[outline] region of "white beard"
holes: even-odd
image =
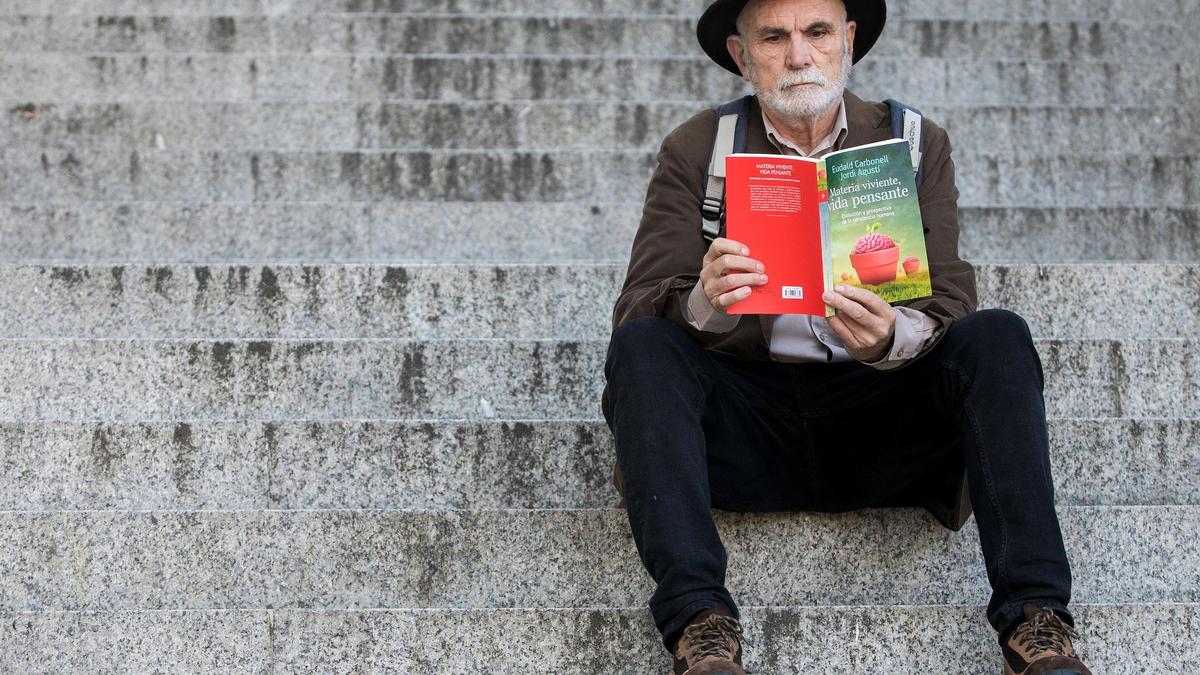
[[[760,86],[756,71],[747,51],[743,49],[743,58],[751,83],[762,106],[775,116],[784,120],[809,120],[819,118],[836,105],[843,95],[852,67],[848,40],[843,40],[843,56],[840,71],[836,79],[832,81],[817,69],[812,68],[801,71],[788,71],[781,78],[774,89],[766,90]],[[817,85],[787,89],[790,85],[812,83]]]

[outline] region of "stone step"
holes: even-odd
[[[134,671],[193,671],[290,672],[363,670],[429,674],[453,672],[556,673],[659,673],[669,671],[670,662],[645,606],[627,608],[434,610],[375,609],[342,611],[257,609],[251,610],[0,613],[0,644],[16,671],[90,671],[96,663],[118,662]],[[746,666],[756,674],[831,670],[839,673],[938,672],[951,662],[962,675],[989,675],[999,670],[1000,652],[980,606],[831,607],[741,607],[746,633]],[[1071,608],[1083,636],[1076,646],[1093,672],[1117,675],[1179,671],[1200,658],[1200,643],[1193,639],[1200,627],[1200,606],[1190,603],[1077,605]]]
[[[398,15],[100,16],[38,15],[0,16],[0,51],[7,53],[57,52],[66,53],[325,53],[384,54],[427,53],[596,55],[619,56],[676,56],[700,53],[695,34],[695,16],[556,16]],[[1021,53],[1024,58],[1087,60],[1144,59],[1161,57],[1180,62],[1200,56],[1186,23],[1166,23],[1156,27],[1154,41],[1145,39],[1145,23],[1088,20],[1079,22],[1018,17],[1005,20],[892,19],[870,57],[1012,58],[1014,44],[1029,43],[1030,49]],[[1179,48],[1166,55],[1155,49],[1156,44],[1173,44]]]
[[[616,509],[490,511],[81,511],[54,513],[0,512],[0,556],[8,573],[0,580],[0,611],[302,608],[306,609],[540,607],[623,607],[640,605],[654,589],[633,544],[626,512]],[[802,512],[741,514],[717,511],[715,518],[730,559],[726,585],[735,598],[750,605],[865,605],[974,604],[986,601],[989,592],[974,522],[950,533],[926,513],[913,509],[876,509],[833,515]],[[1072,564],[1073,600],[1080,602],[1200,602],[1200,506],[1058,507],[1062,535]]]
[[[0,421],[142,421],[182,419],[489,418],[590,418],[599,414],[607,340],[427,340],[355,339],[351,340],[1,340],[0,351]],[[1084,417],[1200,417],[1200,341],[1190,339],[1095,340],[1036,339],[1046,378],[1047,415]]]
[[[696,113],[712,106],[707,102],[566,103],[534,102],[288,103],[256,103],[141,102],[98,104],[31,104],[10,106],[0,121],[0,135],[9,140],[7,148],[44,148],[80,150],[240,149],[329,151],[471,149],[558,150],[595,148],[655,151],[668,132]],[[947,129],[953,147],[979,153],[1028,156],[1085,153],[1171,153],[1185,147],[1200,134],[1200,115],[1186,108],[1139,106],[973,106],[964,107],[922,107],[927,116]],[[1036,144],[1015,140],[1037,137]]]
[[[37,203],[0,203],[0,262],[48,261],[62,264],[152,262],[159,265],[186,262],[222,263],[303,262],[477,262],[620,261],[627,259],[641,212],[641,202],[499,203],[494,202],[286,203],[96,203],[52,205]],[[1200,208],[1084,208],[960,207],[960,253],[968,260],[1034,262],[1124,260],[1200,262]]]
[[[655,164],[654,152],[589,151],[520,152],[516,151],[358,152],[336,153],[163,150],[122,152],[0,149],[0,200],[66,203],[90,200],[317,201],[641,201]],[[1200,157],[1180,155],[1112,155],[1075,153],[1038,157],[988,155],[959,150],[954,157],[960,206],[1118,207],[1200,206]]]
[[[218,509],[464,509],[595,508],[617,506],[618,496],[610,481],[615,454],[609,430],[602,420],[564,420],[459,422],[386,420],[280,421],[190,421],[117,424],[34,422],[0,424],[0,446],[6,459],[0,466],[0,510],[37,511],[108,509],[149,510]],[[1200,504],[1200,419],[1052,419],[1049,423],[1056,500],[1063,506]]]
[[[602,14],[624,16],[632,14],[677,14],[697,18],[711,0],[548,0],[532,4],[525,0],[79,0],[6,0],[0,7],[0,14],[110,15],[115,14],[144,15],[284,14],[371,13],[490,14],[541,15],[554,14]],[[1112,0],[1099,6],[1089,0],[969,0],[956,2],[944,0],[911,0],[888,7],[889,18],[986,19],[1010,20],[1016,17],[1045,17],[1051,20],[1126,20],[1150,23],[1172,21],[1191,12],[1190,0]]]
[[[605,264],[551,264],[362,266],[358,265],[268,266],[107,266],[0,265],[0,318],[0,338],[419,338],[531,338],[602,339],[610,335],[612,307],[625,276],[625,263]],[[1035,337],[1098,338],[1200,337],[1200,264],[989,265],[977,268],[980,308],[1002,307],[1019,313],[1028,321]],[[1159,318],[1148,324],[1148,313]],[[540,297],[553,303],[530,301]]]
[[[0,55],[0,76],[5,80],[7,104],[184,100],[191,101],[286,100],[527,100],[723,100],[745,93],[744,82],[700,56],[631,58],[550,56],[389,56],[230,54],[135,55],[5,54]],[[922,105],[962,104],[979,105],[1141,105],[1150,100],[1159,105],[1185,105],[1200,100],[1200,62],[1027,60],[912,58],[866,59],[855,68],[850,89],[873,101],[892,97]]]

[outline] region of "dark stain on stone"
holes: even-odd
[[[278,303],[282,297],[281,291],[276,273],[269,267],[264,266],[261,270],[260,274],[260,278],[257,285],[257,293],[261,301],[268,305],[274,305]]]
[[[279,508],[281,497],[275,490],[275,475],[278,468],[279,456],[278,437],[278,424],[274,422],[264,422],[262,427],[265,446],[264,452],[266,475],[266,495],[269,509]]]
[[[382,282],[382,294],[385,299],[392,301],[401,301],[406,298],[408,293],[409,275],[407,269],[400,267],[388,267],[385,270]]]
[[[40,161],[42,168],[43,172],[47,177],[49,174],[51,165],[45,152],[40,153]]]
[[[72,152],[68,152],[59,165],[64,169],[67,174],[77,186],[82,186],[83,182],[82,178],[79,174],[79,170],[81,166],[81,162]]]
[[[599,206],[593,205],[590,209],[590,213],[597,216],[602,214],[602,210]]]
[[[542,199],[551,199],[556,200],[564,198],[563,189],[556,170],[556,164],[553,156],[547,153],[542,156],[540,162],[540,175],[539,179],[540,191],[537,195],[524,195],[522,201]]]
[[[199,472],[195,464],[196,447],[194,445],[191,425],[187,423],[177,423],[174,427],[172,439],[175,453],[172,470],[173,479],[178,492],[182,494],[188,491],[188,482],[198,478]]]
[[[382,85],[384,91],[388,93],[395,93],[399,91],[399,74],[397,64],[397,59],[394,57],[387,57],[384,61],[384,69]]]
[[[1128,374],[1128,368],[1124,356],[1121,341],[1113,340],[1108,343],[1109,352],[1113,370],[1112,397],[1114,407],[1111,416],[1120,418],[1124,416],[1124,405],[1123,398],[1130,385]]]
[[[355,116],[355,123],[354,127],[355,131],[355,147],[365,147],[368,136],[368,131],[372,126],[372,119],[373,117],[371,104],[363,104],[356,109]]]
[[[383,157],[382,173],[377,173],[375,180],[370,181],[370,186],[378,186],[380,189],[379,193],[373,196],[387,195],[394,200],[401,200],[403,196],[403,189],[401,184],[403,179],[403,172],[400,167],[398,153],[390,152]]]
[[[154,287],[155,292],[164,297],[168,297],[167,286],[173,276],[172,270],[168,267],[148,268],[146,274],[153,277]]]
[[[196,292],[198,296],[204,294],[208,289],[211,278],[211,270],[206,266],[194,267],[193,273],[197,286]]]
[[[99,475],[105,477],[113,477],[115,461],[125,456],[114,447],[112,430],[104,427],[98,427],[93,430],[90,451],[91,457]]]
[[[1100,58],[1104,57],[1106,48],[1103,37],[1103,32],[1101,24],[1097,23],[1091,23],[1088,28],[1088,41],[1091,57]]]
[[[247,288],[250,269],[248,266],[238,266],[235,270],[231,271],[236,275],[236,282],[239,290],[243,291]]]
[[[212,344],[211,352],[214,371],[220,379],[228,379],[233,376],[232,359],[232,351],[234,346],[232,342],[216,342]]]
[[[341,183],[350,185],[352,193],[361,186],[362,168],[362,154],[353,152],[341,153],[339,158],[340,162],[338,179]]]
[[[302,269],[303,283],[306,290],[306,309],[311,315],[316,316],[319,312],[322,305],[320,291],[320,287],[322,276],[320,268],[316,266],[304,266]]]
[[[113,280],[113,283],[111,289],[113,295],[119,296],[123,294],[123,279],[124,267],[113,267],[109,270]]]
[[[422,345],[414,344],[404,353],[399,385],[401,403],[408,409],[403,412],[407,414],[420,414],[421,411],[413,410],[414,407],[425,402],[427,398],[426,381],[426,365]]]
[[[24,119],[28,120],[33,119],[39,111],[38,106],[33,103],[25,103],[27,104],[17,105],[9,108],[9,113],[18,114]]]
[[[69,287],[74,286],[83,281],[85,274],[83,270],[73,267],[53,267],[50,271],[50,279],[62,282]]]
[[[536,99],[540,99],[544,98],[546,89],[547,77],[544,60],[535,58],[527,62],[529,83],[531,98]]]
[[[249,61],[248,65],[249,77],[249,81],[251,89],[251,96],[256,98],[258,94],[258,70],[256,60],[252,58]]]
[[[248,353],[256,358],[261,362],[268,362],[272,353],[272,347],[270,342],[264,341],[254,341],[247,344],[247,349]]]
[[[233,17],[223,16],[209,18],[208,39],[210,45],[215,51],[227,53],[234,50],[236,42],[236,23]]]
[[[306,358],[317,350],[317,343],[311,342],[302,342],[291,345],[289,349],[294,359],[298,366]]]
[[[651,124],[648,105],[639,104],[634,107],[631,142],[636,145],[644,145],[648,140]]]
[[[189,344],[187,351],[188,353],[188,366],[195,366],[199,363],[202,352],[201,345],[197,343]]]
[[[257,153],[251,155],[250,160],[250,167],[252,182],[252,193],[255,200],[259,199],[261,192],[261,170],[260,159]]]
[[[130,152],[129,165],[129,177],[131,185],[136,185],[140,180],[142,172],[139,153],[135,151]]]

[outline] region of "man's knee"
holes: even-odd
[[[639,363],[658,363],[672,352],[692,348],[688,343],[691,339],[681,328],[668,319],[656,316],[642,317],[623,323],[615,329],[611,337],[608,350],[606,367],[611,370],[616,364]]]
[[[1019,315],[1007,309],[986,309],[973,312],[955,320],[951,325],[947,338],[961,343],[973,351],[991,357],[1027,352],[1032,346],[1032,337],[1027,322]]]

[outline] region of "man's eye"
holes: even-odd
[[[815,31],[811,33],[812,37],[817,38],[821,38],[829,34],[825,31]]]
[[[770,36],[766,38],[766,41],[770,43],[776,43],[780,41],[781,40],[781,36],[775,35],[774,36]]]

